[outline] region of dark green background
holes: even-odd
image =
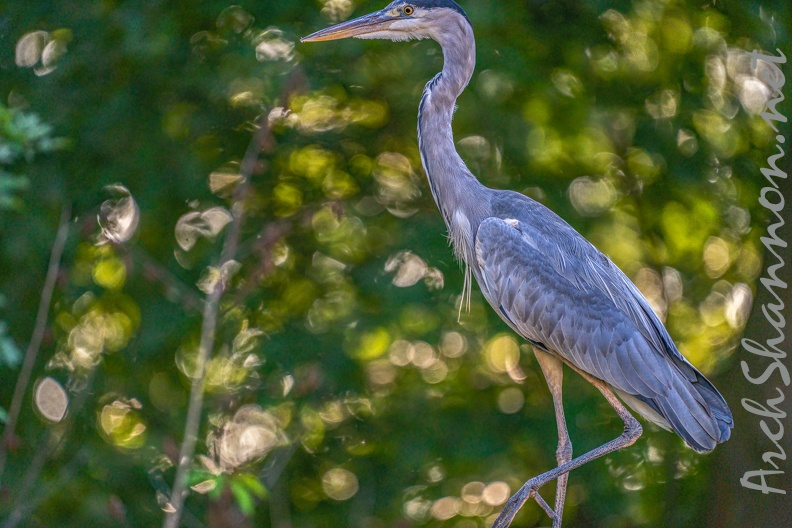
[[[3,2],[0,11],[0,178],[0,342],[0,407],[8,409],[19,366],[14,360],[31,336],[47,261],[63,205],[73,204],[71,228],[34,380],[50,375],[68,388],[72,405],[63,424],[51,427],[37,416],[28,391],[0,491],[0,518],[26,501],[38,501],[23,526],[153,526],[162,522],[158,494],[168,494],[175,470],[167,464],[182,440],[189,381],[180,366],[194,352],[201,325],[197,280],[218,257],[223,236],[185,252],[177,249],[173,228],[184,213],[230,204],[228,197],[209,191],[210,173],[237,170],[257,116],[274,108],[290,108],[291,116],[273,122],[272,142],[253,175],[238,261],[243,265],[221,305],[216,354],[223,359],[242,328],[261,329],[252,351],[262,364],[248,370],[235,364],[207,395],[197,453],[208,454],[207,435],[244,404],[257,404],[280,418],[287,444],[216,479],[216,493],[188,497],[185,526],[484,526],[499,509],[462,498],[466,483],[505,481],[512,489],[555,464],[556,430],[549,393],[528,347],[518,359],[524,380],[497,360],[510,333],[474,290],[471,311],[457,315],[462,279],[421,169],[415,132],[416,107],[424,84],[442,67],[442,55],[434,42],[359,41],[300,44],[298,38],[339,20],[383,7],[373,2],[199,2],[75,2]],[[573,472],[564,517],[566,526],[784,526],[792,523],[792,500],[740,488],[742,471],[764,467],[760,455],[772,447],[754,417],[741,411],[740,400],[773,397],[777,378],[760,387],[746,383],[739,368],[742,333],[760,340],[772,334],[758,309],[746,324],[735,297],[751,290],[757,307],[768,294],[758,286],[768,214],[757,202],[767,157],[775,148],[774,133],[744,99],[746,71],[740,69],[739,50],[789,48],[790,13],[785,2],[567,1],[482,0],[463,4],[476,30],[478,65],[469,88],[459,99],[454,131],[462,157],[487,186],[523,191],[556,211],[615,261],[654,302],[681,350],[715,381],[735,412],[734,438],[707,457],[693,453],[675,436],[648,425],[638,444]],[[566,411],[576,455],[617,436],[622,423],[593,388],[569,372],[565,383]],[[123,247],[96,246],[96,213],[115,182],[127,187],[142,210],[139,233]],[[68,50],[45,76],[15,65],[15,46],[25,33],[43,30]],[[401,251],[410,251],[445,280],[441,289],[425,280],[400,288],[386,263]],[[75,363],[75,329],[95,315],[93,333],[113,336],[91,367]],[[348,501],[329,498],[321,480],[335,467],[355,474],[360,490]],[[396,340],[405,340],[437,356],[422,367],[394,364]],[[459,332],[468,346],[459,358],[437,355],[448,332]],[[255,56],[260,40],[282,40],[288,55],[274,61]],[[431,505],[445,496],[464,509],[447,521],[436,520]],[[549,522],[534,503],[527,505],[515,526],[546,526]],[[126,414],[114,430],[101,421],[113,403]],[[243,484],[248,474],[260,478],[268,490],[262,499]],[[61,438],[39,473],[34,469],[36,453]],[[516,413],[503,413],[502,400],[522,396],[525,402]],[[789,453],[791,432],[781,440]],[[787,101],[778,110],[792,116]]]

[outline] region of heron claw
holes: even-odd
[[[505,507],[492,526],[492,528],[508,528],[519,510],[527,501],[533,498],[551,520],[554,527],[560,525],[557,513],[552,509],[538,492],[539,487],[540,487],[548,482],[540,480],[540,476],[527,481],[508,501]]]

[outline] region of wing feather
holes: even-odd
[[[490,217],[481,222],[475,237],[475,263],[472,268],[486,298],[514,330],[543,349],[552,351],[574,366],[604,381],[621,393],[638,400],[660,415],[693,447],[699,450],[711,450],[715,444],[728,438],[732,423],[731,414],[721,396],[703,376],[679,354],[670,337],[638,290],[615,265],[560,219],[543,223],[539,228],[533,223],[529,226],[520,219]]]
[[[627,392],[652,397],[667,390],[668,384],[663,381],[669,370],[668,364],[646,344],[629,318],[612,303],[605,294],[595,289],[584,289],[556,271],[551,262],[530,243],[530,238],[524,238],[520,230],[497,218],[489,218],[480,225],[476,238],[477,274],[486,286],[485,294],[521,335],[554,350],[573,365]],[[628,350],[637,350],[639,355],[633,362]]]

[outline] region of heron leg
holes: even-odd
[[[545,501],[538,495],[538,489],[547,483],[568,473],[572,470],[582,466],[591,461],[635,443],[642,433],[642,428],[640,424],[621,403],[605,383],[570,365],[576,371],[597,388],[617,413],[624,423],[624,431],[619,437],[566,463],[529,480],[510,498],[503,510],[494,523],[492,528],[508,528],[519,510],[529,499],[534,498],[541,507],[546,511],[553,521],[553,527],[560,526],[560,512],[548,511]]]
[[[558,432],[558,445],[556,453],[557,465],[561,466],[571,461],[573,449],[569,436],[565,419],[562,398],[563,364],[556,356],[534,348],[535,355],[542,370],[552,396]],[[558,477],[553,515],[551,515],[553,522],[552,528],[560,528],[563,512],[569,474],[565,473]]]

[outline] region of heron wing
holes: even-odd
[[[717,398],[693,389],[691,383],[706,379],[680,355],[643,297],[627,278],[605,257],[555,214],[553,219],[542,215],[543,222],[541,226],[515,219],[489,218],[480,223],[476,236],[477,279],[488,300],[510,326],[534,344],[555,352],[571,364],[606,382],[620,392],[644,402],[660,415],[693,447],[702,450],[711,449],[722,434],[710,408],[720,395],[712,388]]]
[[[573,365],[624,391],[653,397],[668,391],[662,373],[668,369],[667,362],[648,347],[629,318],[601,290],[586,287],[578,281],[573,282],[564,274],[559,272],[551,256],[541,251],[541,245],[520,221],[489,218],[480,225],[476,238],[476,256],[485,295],[512,327],[529,340],[557,353]],[[628,351],[637,347],[648,357],[634,358]]]

